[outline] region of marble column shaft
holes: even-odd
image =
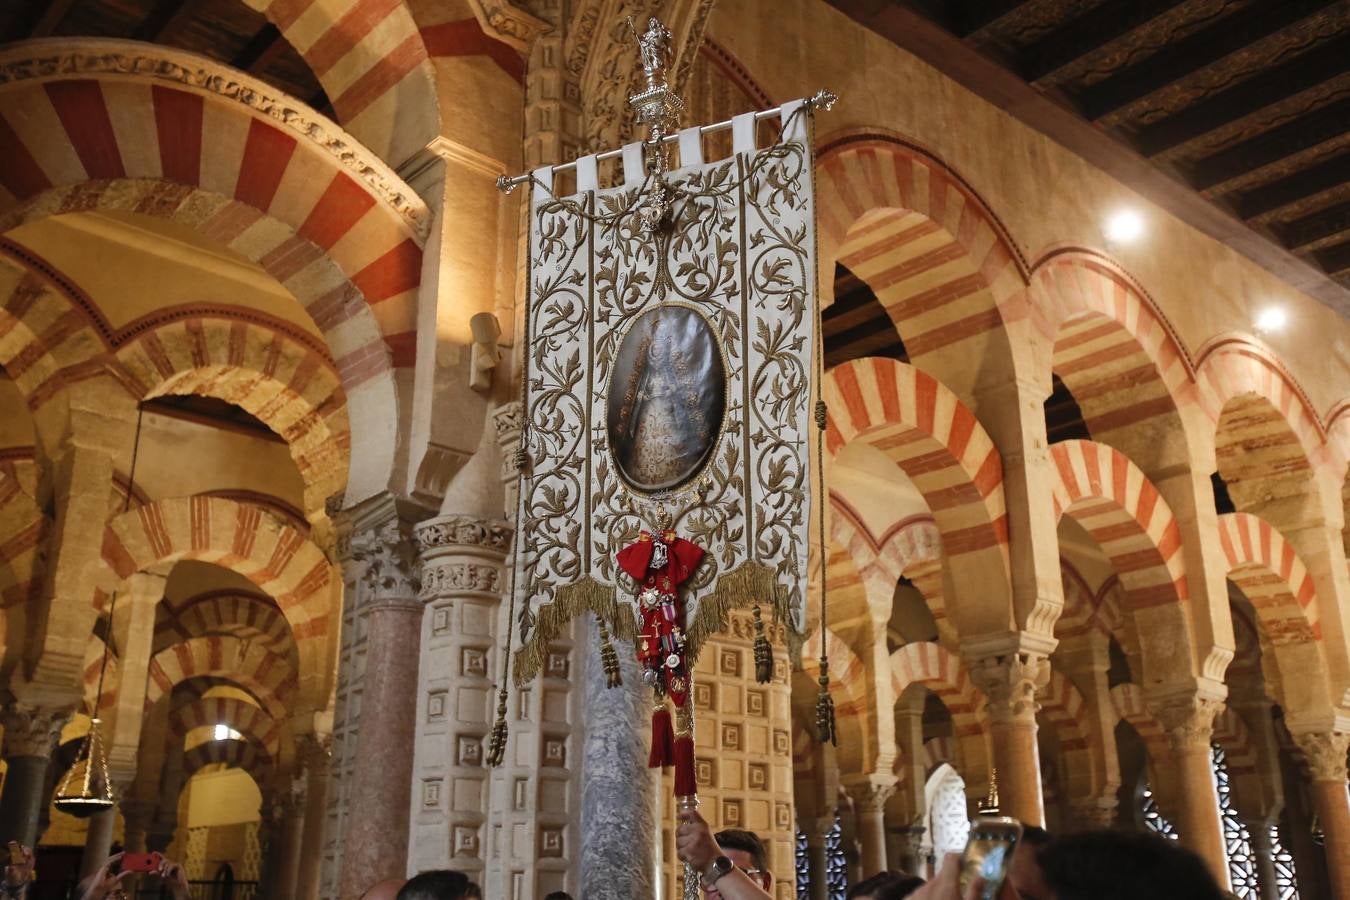
[[[68,716],[68,711],[12,703],[3,712],[5,756],[7,769],[0,801],[0,845],[13,840],[31,848],[36,843],[40,814],[47,801],[47,772],[60,729]]]
[[[860,864],[864,879],[887,869],[886,838],[884,815],[886,802],[896,790],[897,780],[893,775],[879,774],[845,784],[846,789],[854,801],[857,830],[860,847]]]
[[[1280,893],[1278,889],[1269,822],[1257,820],[1245,822],[1250,838],[1250,845],[1257,874],[1261,900],[1280,900]]]
[[[351,537],[351,557],[362,569],[357,615],[365,620],[367,643],[354,755],[354,777],[348,796],[349,809],[341,849],[340,897],[355,900],[373,883],[407,875],[410,794],[413,757],[409,751],[415,735],[417,677],[422,608],[418,599],[417,566],[409,527],[397,517],[386,517],[366,528],[358,521]]]
[[[317,900],[320,886],[322,855],[327,819],[326,813],[331,752],[331,735],[308,734],[298,741],[305,772],[305,805],[303,813],[303,832],[300,843],[300,857],[294,896],[295,900]]]
[[[115,808],[111,808],[90,817],[87,821],[86,837],[79,872],[81,879],[95,872],[110,855],[114,832],[116,813]]]
[[[1217,791],[1213,773],[1211,741],[1214,717],[1222,706],[1222,701],[1194,696],[1168,699],[1158,706],[1158,717],[1167,734],[1173,762],[1179,837],[1181,844],[1200,855],[1207,863],[1219,884],[1226,890],[1231,886],[1218,808]]]
[[[1324,834],[1323,847],[1332,895],[1339,898],[1350,897],[1350,796],[1347,792],[1347,751],[1350,746],[1350,733],[1344,732],[1298,733],[1294,737],[1311,769],[1311,793],[1318,820]]]
[[[972,667],[972,677],[987,697],[992,739],[993,763],[997,771],[1001,813],[1031,825],[1044,826],[1043,800],[1037,734],[1036,712],[1040,709],[1035,697],[1037,689],[1049,675],[1047,660],[1030,654],[1012,653],[1005,656],[990,657],[977,661]]]
[[[654,823],[653,777],[646,765],[648,749],[646,731],[650,706],[633,653],[620,651],[619,656],[623,685],[609,690],[599,653],[598,629],[592,616],[587,628],[585,667],[586,727],[582,767],[582,843],[580,859],[581,895],[589,900],[646,900],[653,897]]]
[[[306,798],[304,792],[291,790],[277,802],[277,825],[275,833],[279,846],[276,856],[277,867],[272,888],[282,897],[297,898],[297,885],[302,856],[302,839],[305,826]]]

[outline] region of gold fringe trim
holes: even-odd
[[[794,658],[798,656],[805,637],[794,628],[789,602],[789,590],[776,582],[774,570],[760,563],[747,562],[718,577],[712,592],[699,598],[697,615],[688,628],[689,656],[696,659],[705,640],[727,629],[727,614],[733,609],[769,604],[773,608],[775,620],[785,623],[789,653]]]
[[[514,680],[517,687],[523,686],[539,674],[545,662],[550,644],[557,639],[569,621],[585,612],[589,611],[606,623],[616,639],[632,642],[637,638],[638,627],[632,607],[618,602],[615,588],[588,576],[578,581],[556,588],[554,602],[541,608],[529,639],[515,654],[513,670]]]

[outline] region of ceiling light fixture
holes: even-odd
[[[1114,213],[1108,220],[1106,224],[1105,233],[1108,240],[1118,243],[1129,243],[1135,241],[1142,235],[1144,228],[1144,222],[1141,216],[1133,210],[1125,209]]]

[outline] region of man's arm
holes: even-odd
[[[676,842],[679,858],[690,865],[701,874],[706,874],[717,857],[724,855],[716,841],[707,822],[696,812],[690,811],[680,815],[681,824],[676,832]],[[729,872],[716,880],[715,887],[724,900],[772,900],[772,896],[739,869],[734,868]]]

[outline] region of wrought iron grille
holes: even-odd
[[[1171,840],[1177,840],[1179,836],[1177,831],[1173,824],[1162,815],[1158,808],[1153,794],[1150,788],[1145,785],[1140,795],[1141,810],[1143,822],[1145,827]]]
[[[1294,858],[1290,852],[1281,842],[1278,824],[1270,827],[1270,841],[1278,900],[1298,900],[1298,890],[1297,875]]]
[[[810,890],[810,872],[808,842],[805,832],[798,829],[795,834],[795,875],[796,895],[799,900],[809,900]]]
[[[836,816],[835,823],[826,836],[827,880],[827,894],[830,900],[845,900],[848,887],[847,866],[842,844],[842,828],[839,818]]]
[[[1260,892],[1256,863],[1247,826],[1240,820],[1232,798],[1232,787],[1224,750],[1217,744],[1212,744],[1212,762],[1218,797],[1218,804],[1230,874],[1233,893],[1244,900],[1258,900]]]

